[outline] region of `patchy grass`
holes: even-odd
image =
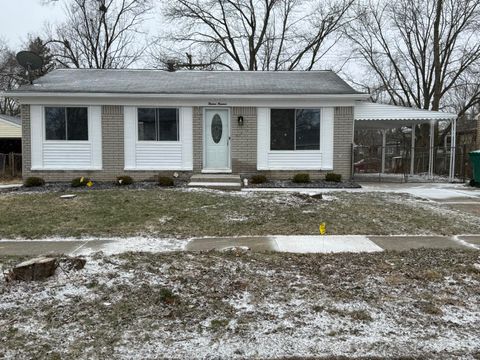
[[[0,185],[18,184],[22,184],[23,183],[23,179],[20,177],[2,176],[0,176]]]
[[[424,250],[367,254],[334,254],[222,253],[213,252],[197,254],[185,253],[156,254],[128,253],[111,257],[100,255],[90,256],[83,270],[64,273],[59,269],[55,277],[42,282],[0,284],[0,357],[20,359],[43,358],[155,358],[160,354],[166,358],[217,358],[221,359],[313,357],[344,358],[445,358],[473,359],[480,351],[478,324],[480,320],[480,273],[471,271],[470,265],[480,263],[478,252],[461,250]],[[12,263],[13,258],[0,258],[0,264]],[[407,279],[392,283],[386,279]],[[436,274],[432,276],[417,276],[425,273]]]
[[[164,189],[130,190],[114,189],[116,190],[72,191],[77,194],[77,198],[67,200],[58,198],[63,193],[54,193],[0,194],[0,236],[4,238],[22,237],[35,238],[50,236],[121,236],[148,235],[182,237],[205,236],[317,234],[319,222],[327,222],[327,234],[437,234],[480,233],[480,223],[477,217],[422,201],[406,195],[378,193],[353,193],[343,192],[324,196],[324,200],[312,198],[306,195],[265,193],[249,193],[210,191],[188,191],[180,189]]]

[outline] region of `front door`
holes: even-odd
[[[230,126],[229,113],[228,109],[207,109],[205,112],[205,130],[204,135],[205,155],[204,170],[211,171],[230,171]]]

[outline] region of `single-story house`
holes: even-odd
[[[21,118],[19,117],[11,116],[0,114],[0,154],[17,153],[21,153],[21,139],[22,131]]]
[[[294,173],[308,172],[314,177],[323,177],[326,172],[336,172],[349,179],[352,174],[352,149],[355,105],[370,95],[357,92],[332,71],[287,72],[190,71],[67,69],[57,69],[37,80],[31,85],[26,85],[8,94],[20,100],[23,129],[23,177],[39,176],[48,181],[68,181],[77,176],[87,176],[98,181],[110,181],[121,175],[127,174],[138,180],[151,179],[160,174],[171,175],[175,172],[184,177],[204,173],[237,174],[245,176],[261,172],[272,178],[290,178]]]

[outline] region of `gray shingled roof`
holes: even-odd
[[[304,72],[300,71],[268,72],[222,71],[187,71],[169,72],[157,70],[109,70],[87,69],[57,69],[37,80],[33,84],[20,87],[14,92],[58,92],[81,93],[156,94],[206,94],[230,95],[266,94],[289,95],[316,94],[359,94],[337,75],[332,71],[316,71]]]
[[[5,121],[10,122],[17,125],[21,125],[21,118],[19,117],[11,116],[0,114],[0,119]]]

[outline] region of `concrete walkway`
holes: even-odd
[[[156,252],[183,251],[188,240],[182,239],[139,237],[130,237],[128,238],[113,238],[87,239],[61,238],[37,240],[0,240],[0,255],[26,255],[30,256],[52,254],[86,255],[101,251],[108,255],[122,253],[131,251],[136,252]]]
[[[329,236],[265,236],[230,238],[194,238],[186,245],[186,250],[193,251],[223,250],[238,246],[247,247],[253,251],[270,251],[304,253],[362,252],[371,252],[387,250],[405,250],[423,248],[451,248],[474,249],[480,250],[480,235],[450,236],[375,236],[353,235],[331,235]]]
[[[107,254],[116,254],[131,251],[156,252],[179,251],[185,250],[192,251],[226,250],[230,248],[241,247],[247,248],[253,251],[268,251],[302,253],[370,252],[389,250],[403,250],[423,248],[451,248],[480,250],[480,235],[448,236],[374,236],[352,235],[331,235],[329,236],[260,236],[246,237],[196,238],[189,240],[144,238],[109,239],[67,240],[56,239],[52,240],[0,240],[0,255],[13,255],[32,256],[50,254],[86,255],[101,251]]]

